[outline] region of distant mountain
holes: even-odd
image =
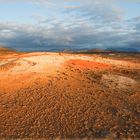
[[[75,50],[73,51],[88,53],[116,53],[114,52],[120,53],[118,52],[122,53],[120,52],[124,53],[122,52],[126,53],[124,52],[128,53],[132,53],[130,52],[135,53],[139,53],[139,51],[137,49],[129,47],[118,47],[120,48],[116,47],[117,48],[109,47],[111,48],[103,49],[98,48],[90,49],[83,49]]]
[[[29,52],[36,52],[40,51],[45,52],[43,51],[54,52],[77,52],[81,53],[79,52],[88,53],[106,53],[121,52],[125,52],[140,53],[140,50],[135,49],[137,48],[127,47],[110,47],[106,49],[96,48],[91,49],[85,48],[81,48],[77,47],[77,49],[75,46],[71,46],[69,49],[67,46],[57,46],[57,48],[55,47],[53,48],[49,47],[47,48],[40,46],[36,48],[32,48],[28,47],[29,48],[12,47],[12,48],[0,46],[0,52],[3,53],[9,53],[18,52],[15,50],[26,52],[26,51]],[[50,48],[52,49],[49,49]]]
[[[12,52],[16,52],[16,50],[6,47],[0,46],[0,52],[3,53]]]
[[[104,50],[97,48],[93,49],[87,50],[87,52],[104,52]]]
[[[118,47],[120,48],[116,47],[118,48],[109,48],[105,49],[105,51],[110,52],[140,52],[136,49],[131,47]]]

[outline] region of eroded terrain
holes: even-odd
[[[139,138],[140,130],[139,126],[140,108],[139,104],[140,100],[140,65],[139,57],[134,61],[129,60],[106,58],[99,55],[68,54],[62,53],[41,53],[13,53],[0,55],[0,138],[106,138],[120,138],[118,137],[127,138]]]

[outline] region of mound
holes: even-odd
[[[10,52],[16,52],[16,50],[6,47],[1,47],[0,45],[0,53],[10,53],[8,52],[12,53]]]

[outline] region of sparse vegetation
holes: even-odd
[[[6,65],[0,66],[0,138],[79,138],[134,138],[139,138],[139,104],[140,100],[139,96],[140,90],[140,64],[133,61],[124,61],[120,64],[120,59],[113,64],[109,62],[114,60],[111,58],[102,58],[101,56],[93,55],[75,55],[65,54],[61,55],[57,54],[46,54],[45,57],[43,53],[35,55],[31,54],[22,56],[19,55],[17,60],[14,61],[15,66],[11,63],[8,64],[8,70]]]

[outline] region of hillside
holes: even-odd
[[[0,53],[3,54],[12,53],[16,52],[16,50],[6,47],[0,46]]]
[[[132,60],[126,61],[123,59],[116,60],[109,58],[105,58],[100,55],[92,55],[57,53],[34,52],[34,53],[11,55],[7,54],[0,62],[0,138],[47,138],[51,139],[60,138],[114,138],[135,138],[139,137],[139,109],[140,77],[140,63],[131,61]]]

